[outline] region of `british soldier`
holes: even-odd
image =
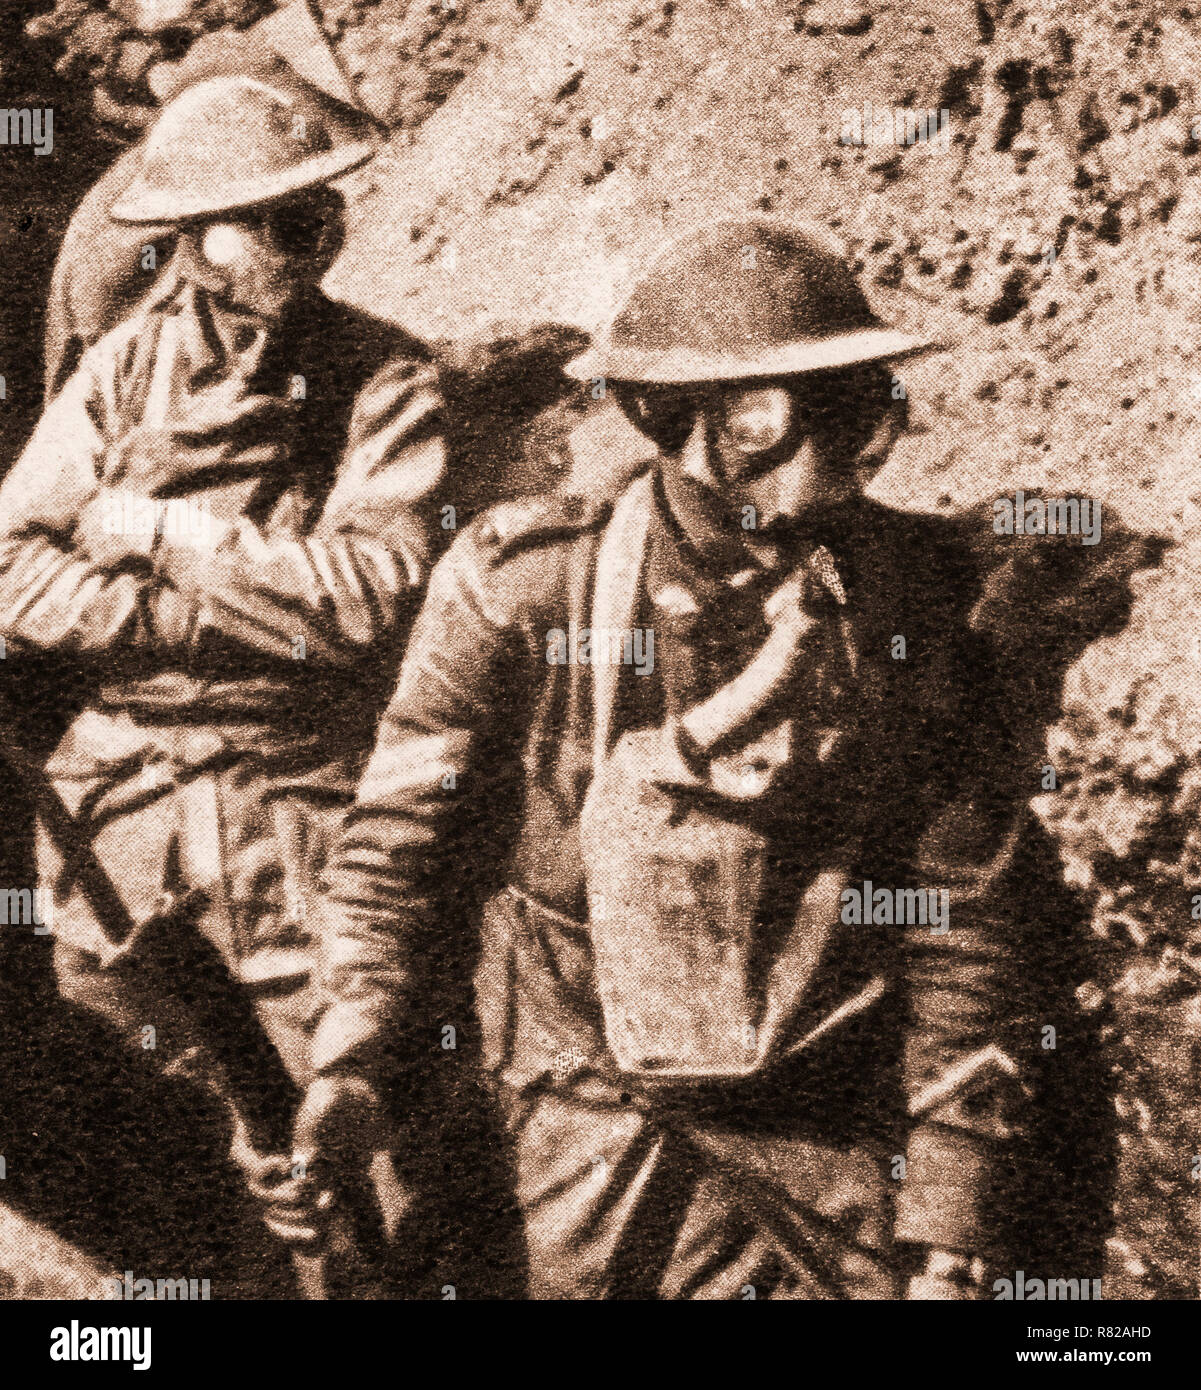
[[[356,781],[396,661],[438,545],[446,459],[438,378],[422,345],[384,322],[328,300],[317,288],[341,242],[342,199],[329,183],[372,157],[370,141],[337,139],[312,110],[253,77],[216,77],[191,85],[163,110],[111,215],[127,227],[169,226],[173,252],[146,301],[84,351],[0,489],[0,619],[12,677],[24,658],[62,657],[83,671],[82,704],[46,765],[51,790],[74,819],[65,839],[52,815],[39,826],[38,874],[54,895],[54,962],[61,994],[104,1017],[165,1069],[213,1084],[221,1054],[249,1056],[197,961],[209,950],[259,1026],[278,1071],[263,1073],[264,1107],[289,1117],[278,1079],[307,1080],[309,1035],[321,1003],[313,972],[312,908],[324,859]],[[234,1152],[270,1215],[287,1167],[235,1113]]]
[[[375,1150],[400,1065],[414,1063],[456,941],[479,943],[475,988],[483,1063],[509,1130],[533,1294],[547,1298],[974,1297],[999,1233],[989,1204],[1023,1120],[1020,931],[1009,888],[1027,817],[1003,763],[990,644],[970,621],[981,578],[949,520],[897,513],[860,491],[904,422],[892,364],[928,346],[878,320],[840,255],[789,223],[766,217],[726,222],[683,238],[650,267],[575,376],[606,383],[655,449],[613,507],[557,496],[501,505],[460,536],[437,568],[329,872],[331,896],[321,918],[330,1002],[313,1037],[313,1079],[298,1117],[294,1151],[315,1191],[347,1182]],[[865,882],[917,903],[922,888],[949,906],[936,922],[844,911]]]

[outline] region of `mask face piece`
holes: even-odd
[[[232,301],[247,310],[269,316],[278,313],[306,283],[318,282],[341,245],[341,200],[312,194],[264,207],[242,211],[205,226],[199,242],[202,255],[209,264],[224,274]]]
[[[767,453],[779,447],[792,431],[796,415],[793,394],[785,386],[764,386],[729,388],[713,393],[713,419],[723,441],[734,454],[749,457]]]
[[[201,247],[205,259],[213,266],[225,269],[250,255],[252,250],[249,238],[243,228],[234,223],[223,222],[211,225],[204,231]]]
[[[894,408],[891,371],[875,362],[856,367],[767,380],[745,380],[721,384],[664,386],[615,383],[617,401],[633,424],[669,456],[683,449],[699,419],[704,418],[709,449],[721,460],[720,473],[732,484],[759,477],[796,452],[807,439],[824,455],[852,458],[870,439],[883,417]]]
[[[665,453],[672,454],[682,448],[692,430],[695,418],[695,404],[692,392],[687,388],[671,386],[635,386],[631,384],[616,383],[615,396],[620,407],[632,423]]]
[[[317,256],[330,237],[334,213],[323,206],[292,201],[267,209],[262,216],[262,223],[271,239],[280,252],[289,257],[307,261]]]
[[[241,309],[269,317],[279,313],[291,298],[296,288],[293,268],[288,257],[283,254],[260,219],[251,215],[216,222],[205,228],[201,240],[201,249],[205,259],[223,274],[228,299]]]

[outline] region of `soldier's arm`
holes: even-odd
[[[949,907],[945,925],[907,928],[904,947],[910,1014],[903,1064],[911,1121],[904,1181],[897,1201],[897,1238],[968,1255],[988,1253],[996,1244],[990,1204],[1022,1120],[1023,1095],[1022,1050],[1016,1043],[1024,1022],[1018,922],[1012,906],[1013,868],[1029,817],[1024,807],[1008,814],[966,798],[952,804],[927,835],[918,867],[920,883],[949,891]]]
[[[477,848],[485,851],[492,831],[482,755],[501,719],[511,735],[521,722],[509,681],[531,671],[539,655],[525,641],[516,613],[535,578],[528,564],[497,578],[475,526],[464,533],[434,570],[426,599],[411,635],[396,690],[380,726],[375,746],[328,874],[330,892],[323,930],[325,981],[330,1003],[313,1039],[313,1067],[318,1076],[348,1073],[376,1078],[383,1049],[403,1019],[414,961],[431,954],[432,928],[448,895],[462,890],[457,851],[468,816]]]
[[[138,299],[152,287],[156,272],[143,261],[145,247],[153,246],[156,266],[167,264],[177,232],[165,226],[122,225],[109,218],[109,207],[132,183],[140,167],[144,147],[139,143],[124,151],[88,191],[70,218],[53,270],[46,306],[44,349],[45,399],[52,399],[78,367],[83,354],[131,313]]]
[[[0,633],[6,640],[36,648],[94,655],[118,647],[145,645],[151,641],[151,608],[156,599],[146,564],[112,568],[95,563],[77,543],[76,524],[81,512],[97,495],[97,463],[104,447],[99,424],[100,394],[94,374],[85,362],[46,408],[29,443],[0,486]]]
[[[365,650],[396,635],[400,618],[410,610],[429,574],[438,538],[434,495],[444,479],[446,463],[441,400],[432,368],[408,361],[394,364],[375,376],[358,398],[341,467],[320,518],[306,535],[279,534],[244,520],[219,526],[210,546],[200,548],[186,538],[163,537],[155,557],[156,571],[188,607],[188,619],[180,636],[195,644],[210,632],[276,656],[292,657],[300,638],[307,657],[335,664],[359,662]]]

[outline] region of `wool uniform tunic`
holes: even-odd
[[[609,1037],[580,820],[596,767],[597,673],[562,636],[594,629],[603,582],[621,591],[604,627],[624,631],[655,629],[654,665],[620,661],[610,714],[614,733],[656,729],[669,712],[726,680],[754,643],[755,587],[681,534],[654,467],[631,484],[613,509],[562,497],[499,507],[462,535],[436,569],[373,753],[330,867],[331,906],[322,919],[330,1004],[313,1041],[317,1073],[359,1073],[382,1085],[421,1055],[465,940],[479,953],[474,985],[481,1058],[512,1136],[513,1186],[524,1219],[531,1291],[541,1297],[896,1297],[902,1288],[898,1241],[985,1254],[995,1242],[988,1204],[1021,1123],[1019,935],[1008,886],[1026,815],[996,774],[999,740],[988,647],[967,618],[980,579],[948,522],[902,515],[862,499],[847,505],[821,536],[832,599],[818,608],[818,639],[783,711],[795,728],[770,799],[744,813],[770,846],[758,944],[769,950],[774,923],[801,922],[804,965],[779,982],[785,1004],[766,1057],[743,1079],[662,1085],[620,1069]],[[947,890],[950,928],[843,914],[844,891],[864,883]],[[700,622],[668,621],[689,609],[679,592],[696,601]],[[600,582],[602,553],[619,557]],[[663,889],[647,867],[646,895]]]
[[[231,309],[188,236],[183,238],[151,301],[94,345],[52,403],[0,490],[0,628],[7,640],[9,690],[18,699],[22,657],[57,653],[79,666],[85,687],[80,705],[46,770],[122,900],[134,931],[115,941],[80,887],[78,861],[41,830],[38,869],[55,896],[53,945],[63,994],[107,1015],[137,1044],[155,1029],[154,1054],[166,1064],[210,1039],[197,1037],[185,996],[206,989],[191,973],[197,929],[256,1006],[271,1040],[298,1081],[307,1074],[307,1040],[320,1003],[311,970],[313,904],[322,863],[354,785],[396,662],[443,532],[438,504],[446,467],[438,378],[417,344],[390,328],[311,293],[274,321]]]

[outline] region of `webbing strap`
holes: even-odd
[[[598,549],[591,618],[593,631],[626,630],[632,626],[638,603],[638,592],[652,510],[651,493],[652,475],[648,473],[636,480],[617,502]],[[596,775],[609,749],[620,666],[603,661],[593,663],[593,771]]]

